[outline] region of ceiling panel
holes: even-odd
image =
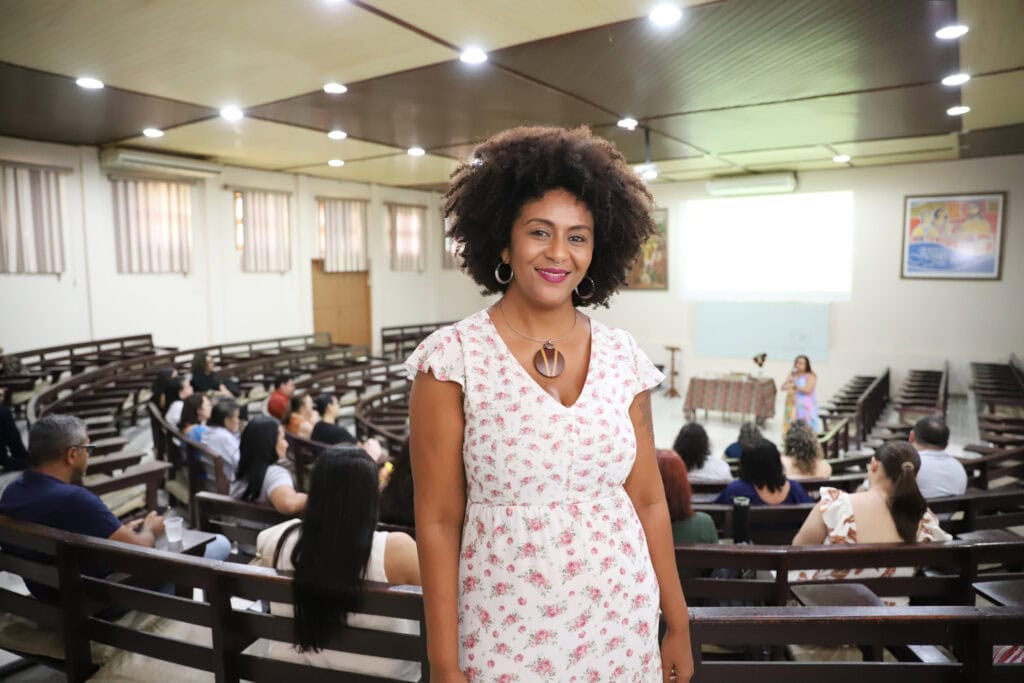
[[[753,166],[781,162],[819,161],[825,160],[830,162],[833,154],[827,147],[819,146],[761,150],[735,154],[723,155],[723,159],[742,166]]]
[[[1024,65],[1019,71],[993,76],[974,78],[962,86],[962,102],[972,108],[964,117],[964,129],[974,129],[995,127],[1024,122]],[[1021,30],[1024,39],[1024,25]]]
[[[953,160],[959,158],[958,150],[953,149],[925,151],[915,151],[902,154],[888,154],[861,156],[852,160],[850,165],[858,167],[867,166],[890,165],[904,163],[918,163],[923,162]]]
[[[618,112],[641,120],[645,117],[938,80],[959,66],[957,44],[935,39],[933,32],[957,15],[954,0],[929,2],[880,0],[733,0],[691,8],[682,23],[665,31],[644,18],[493,52],[492,61],[531,75]]]
[[[722,170],[736,169],[737,167],[724,160],[708,156],[697,157],[675,160],[661,161],[656,164],[660,174],[686,173],[699,171]]]
[[[449,176],[458,164],[454,160],[433,155],[414,157],[404,153],[395,155],[347,163],[341,169],[322,165],[293,169],[294,172],[344,180],[400,186],[417,186],[447,183]]]
[[[476,46],[489,50],[630,19],[645,16],[652,8],[651,0],[561,0],[554,2],[547,0],[476,0],[469,2],[461,0],[366,0],[369,4],[461,47]],[[684,7],[712,2],[716,0],[678,0],[676,4]]]
[[[1024,0],[958,0],[958,20],[969,27],[970,31],[960,39],[960,60],[963,71],[974,74],[1015,67],[1024,66],[1024,41],[1021,36],[1024,29]]]
[[[969,157],[973,158],[1024,153],[1024,123],[1004,127],[967,131],[961,137],[960,153],[962,157]]]
[[[99,145],[114,140],[139,135],[145,127],[167,127],[202,118],[216,115],[215,111],[207,108],[107,87],[101,90],[86,90],[77,86],[73,79],[8,64],[0,63],[0,135],[71,144]]]
[[[645,139],[644,131],[640,128],[630,131],[620,128],[616,125],[595,127],[592,132],[611,141],[626,158],[629,163],[643,163],[646,159]],[[656,161],[699,156],[703,156],[702,152],[690,146],[659,133],[651,131],[650,137],[651,149],[651,160]]]
[[[758,164],[753,164],[746,167],[753,172],[799,171],[832,170],[840,168],[845,168],[847,164],[837,164],[831,161],[831,159],[823,160],[822,159],[810,161],[799,161],[787,162],[783,161],[769,162]]]
[[[946,115],[946,109],[959,101],[959,95],[948,88],[937,84],[931,85],[817,99],[813,100],[674,116],[650,122],[652,127],[717,154],[767,148],[807,146],[842,141],[942,134],[959,130],[960,120]]]
[[[943,135],[851,142],[836,143],[832,145],[837,152],[850,155],[855,158],[867,155],[897,154],[916,151],[934,151],[944,149],[957,149],[959,142],[959,137],[957,132]]]
[[[328,2],[324,0],[176,0],[172,2],[141,2],[134,0],[91,0],[82,3],[63,0],[3,0],[0,27],[0,60],[67,75],[96,77],[111,85],[219,108],[227,104],[249,106],[319,89],[327,81],[351,82],[452,58],[453,51],[347,2]]]
[[[252,115],[323,130],[338,127],[359,138],[391,143],[404,148],[418,146],[429,149],[473,141],[516,125],[551,125],[574,126],[583,123],[607,123],[616,119],[607,113],[556,91],[510,74],[490,64],[468,65],[457,60],[353,84],[345,95],[337,97],[318,92],[252,109]]]
[[[337,141],[331,140],[323,133],[302,128],[248,118],[235,122],[229,122],[219,117],[166,131],[164,137],[156,139],[140,137],[125,141],[125,144],[161,151],[175,152],[212,157],[226,164],[269,169],[286,169],[314,164],[323,164],[334,158],[345,160],[376,156],[397,152],[394,148],[352,139]]]

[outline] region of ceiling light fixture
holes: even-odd
[[[851,159],[850,155],[844,154],[838,154],[832,157],[832,161],[837,164],[841,164],[848,163]]]
[[[649,15],[649,19],[656,25],[660,27],[667,27],[678,23],[682,17],[682,12],[679,7],[671,3],[666,2],[655,6]]]
[[[641,175],[643,179],[648,181],[656,179],[658,176],[658,171],[652,165],[642,171]]]
[[[939,39],[948,40],[956,39],[966,34],[970,30],[967,26],[959,24],[954,24],[943,27],[934,33]]]
[[[347,133],[341,130],[337,129],[336,130],[332,130],[327,134],[330,139],[335,140],[343,140],[347,138]]]
[[[425,150],[420,147],[412,147],[407,150],[407,153],[411,156],[420,157],[425,155]]]
[[[347,87],[339,83],[335,82],[329,82],[323,85],[323,91],[329,94],[342,94],[348,91]]]
[[[162,130],[155,128],[145,128],[142,132],[145,137],[150,138],[159,138],[164,136],[164,132]]]
[[[332,159],[328,161],[328,165],[336,168],[344,166],[345,162],[339,159]]]
[[[635,119],[630,117],[625,118],[621,119],[617,122],[618,127],[631,131],[635,130],[639,122]]]
[[[220,116],[229,121],[237,121],[243,118],[244,114],[240,108],[233,105],[224,107],[220,111]]]
[[[88,77],[81,77],[76,80],[77,85],[85,89],[101,89],[104,87],[104,83],[96,78]]]
[[[944,77],[941,82],[944,86],[955,86],[962,85],[971,79],[970,75],[963,73],[957,73]]]
[[[965,114],[971,111],[971,107],[963,105],[958,105],[949,108],[946,112],[949,116],[960,116]]]
[[[488,58],[486,53],[481,48],[475,47],[468,47],[460,54],[460,61],[469,64],[479,64],[487,61]]]

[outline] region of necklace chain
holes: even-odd
[[[509,328],[511,330],[518,335],[534,342],[544,344],[553,344],[566,338],[572,333],[576,325],[579,316],[574,308],[574,320],[571,327],[565,334],[553,339],[539,339],[531,337],[517,330],[512,326],[503,310],[500,300],[497,305],[504,321]]]

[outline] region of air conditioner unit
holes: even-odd
[[[209,178],[222,174],[222,165],[184,157],[131,150],[114,148],[105,150],[100,155],[101,166],[105,171],[191,178]]]
[[[708,181],[706,187],[707,191],[710,195],[723,197],[794,192],[797,186],[796,173],[758,174],[717,178]]]

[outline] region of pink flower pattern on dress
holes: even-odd
[[[627,411],[636,395],[664,379],[628,333],[591,321],[591,359],[584,389],[575,404],[567,408],[545,392],[510,353],[485,310],[429,336],[406,362],[411,375],[431,371],[437,379],[462,385],[465,422],[463,453],[468,498],[459,568],[459,660],[470,681],[648,682],[662,680],[657,639],[659,593],[643,530],[623,486],[636,458],[636,437]]]

